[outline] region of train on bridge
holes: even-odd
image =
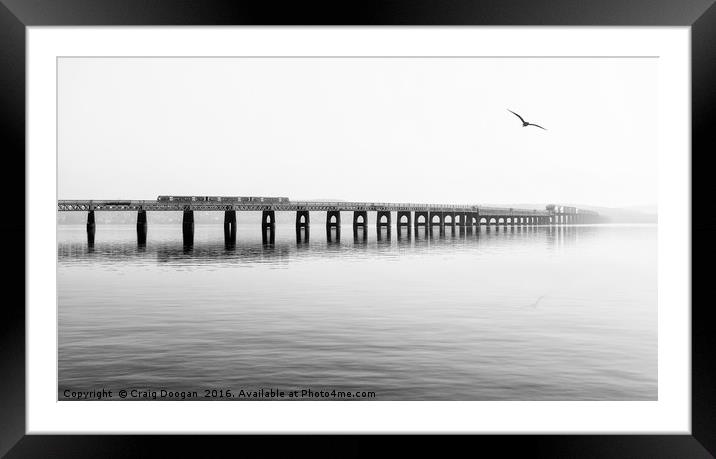
[[[172,196],[160,195],[157,199],[158,202],[190,203],[195,202],[238,203],[242,202],[249,203],[289,203],[289,197],[259,197],[251,196],[247,197],[241,196]]]

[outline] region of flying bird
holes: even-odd
[[[519,118],[523,124],[523,127],[532,126],[534,126],[545,130],[547,129],[543,127],[533,123],[530,123],[526,121],[518,114],[508,109],[508,111],[509,111]]]

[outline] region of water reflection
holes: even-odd
[[[340,238],[341,228],[333,228],[323,237],[323,226],[315,226],[313,235],[290,224],[264,228],[238,225],[235,237],[226,237],[220,224],[196,226],[190,241],[184,241],[181,225],[151,225],[142,244],[134,226],[97,226],[93,245],[88,243],[85,225],[58,229],[58,396],[62,399],[62,389],[90,390],[101,385],[116,390],[130,386],[187,390],[219,385],[232,389],[262,387],[373,390],[384,400],[655,400],[657,392],[656,228],[616,228],[604,226],[528,227],[430,230],[426,228],[377,233],[375,225],[350,237],[351,225],[343,227],[349,237]]]
[[[310,238],[310,229],[307,225],[302,227],[296,227],[295,234],[296,232],[296,243],[299,244],[306,244],[309,242]]]
[[[332,226],[334,227],[326,226],[326,239],[329,244],[340,244],[340,238],[341,230],[340,226]]]
[[[325,240],[311,240],[309,229],[295,229],[295,239],[287,237],[288,229],[269,226],[262,230],[259,239],[251,228],[242,228],[241,236],[237,238],[236,230],[223,238],[213,237],[196,240],[193,231],[178,238],[179,229],[171,227],[155,228],[148,240],[146,228],[135,241],[128,238],[126,232],[114,234],[111,238],[100,237],[98,241],[93,238],[91,243],[76,237],[58,243],[58,258],[61,263],[75,263],[87,260],[100,261],[114,261],[134,258],[148,260],[154,258],[161,263],[182,262],[188,259],[199,263],[265,260],[269,258],[318,257],[337,252],[350,256],[370,250],[379,253],[392,253],[398,249],[411,251],[415,253],[449,251],[459,246],[461,250],[475,250],[505,243],[520,244],[542,243],[549,248],[561,248],[576,244],[580,238],[593,237],[599,230],[597,226],[535,227],[510,228],[502,231],[488,226],[472,231],[460,228],[456,231],[429,231],[421,226],[415,231],[401,231],[393,239],[391,230],[384,228],[372,232],[365,228],[358,228],[353,234],[352,240],[340,240],[340,228],[327,229]]]

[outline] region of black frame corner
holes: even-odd
[[[376,2],[351,2],[337,7],[335,3],[293,3],[280,7],[271,2],[206,0],[201,2],[129,0],[0,0],[0,107],[7,172],[25,170],[25,76],[26,26],[99,25],[514,25],[691,26],[692,83],[692,214],[698,209],[698,218],[692,220],[692,256],[692,435],[578,435],[462,436],[443,439],[439,452],[486,451],[492,445],[509,454],[520,452],[539,457],[716,457],[716,335],[711,329],[713,315],[703,293],[709,271],[704,269],[716,252],[711,242],[716,235],[716,205],[710,198],[706,160],[716,144],[716,130],[713,126],[716,101],[716,5],[713,0],[606,0],[601,2],[505,0],[458,0],[443,3],[403,0]],[[293,451],[352,456],[381,451],[372,437],[344,436],[312,437],[287,436],[281,444],[260,436],[241,437],[222,436],[26,435],[25,391],[25,287],[25,260],[22,269],[7,270],[4,279],[7,293],[0,330],[0,457],[112,457],[165,455],[168,446],[184,454],[228,451],[230,455],[253,445],[270,452],[284,444]],[[0,237],[14,243],[5,245],[6,256],[26,260],[25,220],[24,216],[0,221]],[[26,191],[25,174],[9,173],[1,183],[6,196]],[[402,450],[415,449],[423,452],[432,448],[423,437],[396,437]]]

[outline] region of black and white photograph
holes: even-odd
[[[553,57],[507,56],[59,56],[57,64],[57,401],[107,401],[654,401],[658,400],[658,225],[659,59],[654,56]]]
[[[510,457],[713,457],[714,383],[712,312],[703,295],[715,224],[704,162],[713,148],[716,12],[713,0],[696,0],[568,5],[554,2],[459,0],[448,7],[411,2],[362,5],[347,13],[300,4],[285,7],[247,2],[96,2],[0,0],[0,89],[6,178],[3,232],[7,292],[0,336],[0,457],[152,457],[170,454],[212,456],[249,449],[304,451],[357,458],[377,452],[371,435],[398,435],[401,451],[431,451],[428,444],[438,438],[440,455],[497,448]]]

